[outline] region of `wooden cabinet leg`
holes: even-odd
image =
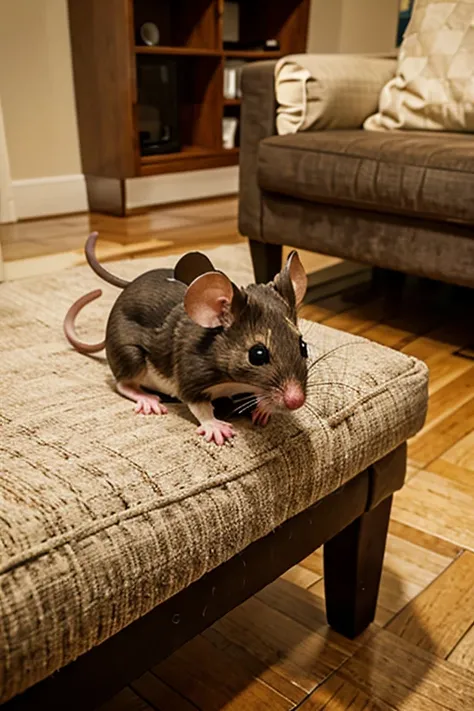
[[[388,497],[374,509],[365,513],[324,545],[324,565],[326,608],[328,623],[338,632],[349,638],[354,638],[363,632],[370,623],[374,620],[392,501],[392,497]]]
[[[282,246],[264,243],[251,240],[249,241],[256,283],[266,283],[273,280],[276,274],[280,271],[282,263]]]

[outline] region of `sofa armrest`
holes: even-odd
[[[396,72],[397,59],[392,56],[378,57],[359,55],[333,55],[301,54],[284,57],[277,64],[275,70],[275,94],[278,105],[276,122],[277,130],[280,135],[310,130],[359,129],[369,116],[377,112],[381,90]]]
[[[262,61],[247,65],[242,71],[242,93],[243,97],[241,111],[240,145],[239,200],[239,229],[242,234],[252,239],[261,239],[261,196],[257,178],[258,145],[262,139],[276,134],[275,121],[276,117],[275,74],[276,61]]]

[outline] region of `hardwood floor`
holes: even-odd
[[[116,259],[160,256],[188,251],[191,247],[204,249],[244,240],[237,231],[237,201],[234,197],[163,208],[125,218],[91,214],[85,214],[7,224],[0,224],[0,241],[3,251],[5,279],[9,280],[48,273],[85,263],[83,251],[85,239],[91,231],[97,230],[101,237],[97,246],[97,253],[101,261],[111,261]],[[305,267],[309,272],[339,263],[338,259],[308,252],[302,254]]]
[[[404,288],[359,286],[303,307],[300,315],[357,334],[425,360],[431,371],[429,413],[425,429],[409,443],[409,471],[404,489],[395,496],[376,621],[361,638],[349,642],[325,625],[322,553],[318,551],[135,682],[102,707],[102,711],[251,711],[289,709],[341,711],[350,710],[452,711],[474,709],[474,363],[473,354],[474,292],[407,279]],[[106,233],[111,246],[109,256],[162,254],[240,240],[235,221],[235,201],[176,207],[126,219],[73,217],[0,228],[5,258],[21,272],[21,261],[56,257],[65,248],[78,254],[90,225]],[[305,255],[307,269],[317,269],[331,263],[323,256]]]

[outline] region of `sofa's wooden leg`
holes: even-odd
[[[266,283],[272,280],[281,269],[282,261],[282,245],[277,245],[264,243],[251,240],[249,241],[256,283]]]
[[[388,497],[374,509],[364,514],[326,543],[324,547],[324,565],[326,608],[328,623],[337,631],[349,638],[353,638],[363,632],[370,623],[374,620],[391,508],[392,497]]]

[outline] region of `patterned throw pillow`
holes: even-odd
[[[416,0],[412,17],[406,31],[400,49],[397,73],[383,88],[379,101],[379,112],[365,120],[364,128],[371,130],[410,129],[458,131],[474,131],[474,0]]]

